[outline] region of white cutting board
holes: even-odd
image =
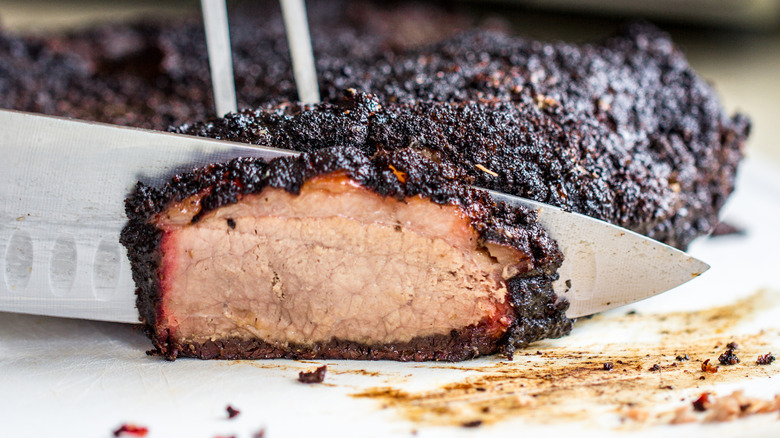
[[[780,360],[767,368],[755,366],[755,351],[780,353],[780,244],[780,172],[754,159],[743,164],[737,191],[724,212],[724,220],[747,229],[748,235],[696,241],[690,252],[712,265],[712,269],[695,281],[663,295],[632,306],[639,314],[629,315],[621,308],[578,323],[570,337],[537,343],[508,362],[504,357],[489,357],[457,364],[329,361],[205,361],[186,359],[170,362],[143,354],[151,345],[140,330],[128,325],[0,313],[0,437],[108,437],[124,422],[148,427],[148,437],[251,437],[263,428],[267,437],[316,436],[519,436],[540,433],[604,436],[780,436],[778,413],[712,425],[664,426],[663,413],[678,406],[689,405],[703,390],[725,395],[735,388],[745,388],[750,395],[768,398],[780,391]],[[718,339],[720,349],[708,344],[709,357],[716,361],[724,340],[734,338],[743,343],[742,363],[699,382],[701,353],[679,366],[689,371],[681,374],[668,356],[658,355],[662,348],[683,349],[701,339]],[[625,419],[625,393],[614,381],[603,387],[599,381],[633,374],[643,385],[630,384],[625,389],[642,402],[639,407],[661,417],[643,423]],[[307,385],[297,382],[298,371],[313,369],[321,363],[329,367],[324,384]],[[634,356],[631,369],[580,373],[583,368],[599,368],[603,362],[620,360],[626,354]],[[401,401],[377,396],[380,387],[420,395]],[[494,382],[488,391],[458,390],[457,383]],[[546,365],[550,367],[548,390],[533,389]],[[663,371],[651,375],[646,366],[655,360],[663,365]],[[230,404],[242,412],[229,421],[225,409]],[[486,420],[478,427],[461,427],[475,418]],[[488,407],[489,415],[474,411],[475,406]],[[504,413],[493,417],[491,407],[499,408]],[[683,312],[704,309],[688,318]],[[728,305],[738,303],[732,315]],[[361,392],[373,397],[354,397]],[[705,309],[726,305],[718,311]]]

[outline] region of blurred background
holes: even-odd
[[[729,113],[739,111],[749,115],[753,122],[752,136],[749,142],[749,155],[768,158],[780,166],[780,36],[780,0],[506,0],[502,1],[455,1],[434,3],[470,15],[483,25],[501,28],[515,34],[548,40],[563,40],[571,42],[585,42],[609,35],[621,24],[631,19],[641,18],[649,20],[671,34],[675,42],[684,51],[693,67],[715,87]],[[87,27],[94,24],[134,19],[140,16],[200,15],[200,3],[194,0],[152,1],[103,1],[3,0],[0,4],[0,30],[14,34],[39,34]]]

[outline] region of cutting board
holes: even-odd
[[[756,159],[742,165],[737,190],[723,213],[724,220],[743,229],[744,233],[697,240],[690,252],[712,265],[711,270],[692,282],[653,299],[579,321],[569,337],[535,343],[510,360],[498,355],[460,363],[423,363],[267,360],[259,361],[208,361],[181,359],[171,362],[144,354],[150,345],[138,326],[0,313],[0,436],[19,437],[108,437],[123,424],[146,427],[149,437],[186,437],[397,436],[443,437],[484,435],[509,436],[544,433],[590,436],[779,436],[778,413],[758,415],[726,423],[706,423],[707,413],[695,414],[696,422],[680,425],[669,424],[677,408],[687,408],[706,391],[719,398],[741,388],[749,396],[768,399],[780,393],[780,361],[764,367],[756,364],[757,355],[780,349],[780,172]],[[719,366],[717,373],[702,372],[701,365],[706,358],[716,365],[728,342],[737,342],[740,364]],[[326,364],[326,379],[317,385],[298,382],[299,372],[312,370]],[[241,412],[229,419],[227,405]]]

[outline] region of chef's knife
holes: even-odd
[[[119,234],[126,221],[124,202],[138,180],[159,187],[175,174],[197,167],[242,156],[268,158],[298,154],[291,151],[245,145],[223,141],[10,111],[0,109],[0,124],[4,129],[0,144],[0,310],[14,312],[125,322],[138,322],[134,293],[135,287],[124,248],[119,243]],[[514,205],[526,205],[538,210],[540,220],[557,241],[566,257],[554,290],[571,302],[568,317],[583,316],[650,297],[686,282],[708,269],[706,264],[680,251],[627,230],[582,215],[566,212],[551,206],[500,193],[490,192],[495,199]]]

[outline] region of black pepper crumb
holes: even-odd
[[[229,405],[228,405],[226,409],[228,416],[229,420],[230,419],[234,418],[240,414],[240,411],[236,409]]]
[[[236,228],[236,224],[234,220],[232,218],[228,218],[227,220],[227,224],[231,229],[235,229]]]
[[[317,368],[316,370],[308,372],[301,371],[298,378],[299,382],[304,383],[310,384],[315,383],[323,383],[327,369],[326,365]]]
[[[678,361],[686,361],[690,360],[688,354],[681,354],[683,355],[679,355],[674,358]]]
[[[611,362],[607,362],[603,364],[603,370],[607,371],[611,371],[614,367],[613,363]]]
[[[758,365],[768,365],[775,361],[775,356],[770,352],[764,355],[759,355],[756,361],[757,366]]]
[[[476,420],[472,421],[466,422],[462,424],[462,427],[469,428],[475,428],[481,426],[483,422],[482,420]]]
[[[649,371],[654,372],[660,371],[660,367],[659,364],[654,364],[653,366],[649,368]]]

